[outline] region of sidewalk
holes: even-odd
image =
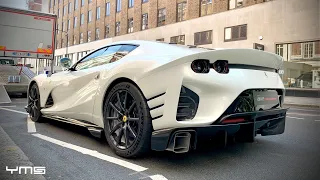
[[[28,170],[28,174],[23,174],[25,173],[24,169],[19,176],[18,172],[14,172],[14,174],[10,174],[12,173],[6,171],[6,167],[7,165],[9,169],[13,169],[19,166],[35,166],[30,161],[28,158],[21,150],[11,139],[7,134],[2,128],[0,125],[0,179],[5,180],[43,180],[45,179],[43,175],[36,175],[30,174],[30,170]]]
[[[320,108],[320,98],[304,97],[285,96],[284,101],[284,105],[291,106],[300,106],[309,107]]]

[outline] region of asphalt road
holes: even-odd
[[[230,144],[225,148],[220,148],[209,143],[203,144],[195,151],[184,154],[176,154],[169,152],[152,152],[144,158],[136,159],[124,159],[117,156],[112,152],[105,139],[94,138],[86,129],[79,127],[49,120],[45,122],[35,124],[35,130],[30,125],[28,129],[27,117],[23,108],[26,104],[26,99],[18,98],[12,100],[12,104],[0,104],[0,125],[4,131],[21,150],[35,166],[46,166],[45,179],[52,179],[175,179],[191,180],[210,179],[242,179],[270,179],[311,180],[320,178],[320,109],[292,107],[287,114],[286,129],[283,135],[262,137],[257,135],[255,143],[236,143]],[[0,175],[7,173],[4,167],[0,167]]]

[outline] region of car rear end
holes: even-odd
[[[257,134],[266,135],[271,135],[280,134],[284,132],[286,109],[282,108],[283,98],[285,93],[282,81],[279,76],[278,71],[282,63],[281,57],[274,54],[256,50],[248,49],[224,49],[220,50],[205,51],[178,59],[171,64],[167,64],[168,67],[162,69],[162,76],[155,73],[151,75],[154,79],[159,78],[159,81],[149,88],[149,91],[154,88],[154,92],[161,94],[158,96],[153,96],[148,102],[151,109],[150,114],[154,118],[153,125],[155,130],[152,137],[152,149],[157,150],[168,150],[176,152],[185,152],[194,147],[198,138],[202,136],[207,137],[222,133],[226,135],[244,137],[248,141],[252,141]],[[161,110],[154,105],[160,102],[164,103]]]

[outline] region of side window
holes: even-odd
[[[97,51],[93,53],[86,57],[77,64],[76,69],[76,70],[80,70],[89,68],[106,64],[114,62],[119,60],[126,55],[135,49],[138,46],[130,45],[113,45],[115,46],[110,46]]]
[[[138,46],[130,45],[122,45],[121,47],[116,53],[113,58],[110,62],[110,63],[113,62],[120,60],[122,58],[128,54],[136,48]]]
[[[90,68],[95,66],[94,63],[96,58],[100,56],[100,55],[106,51],[106,48],[101,48],[103,49],[98,50],[87,56],[78,63],[75,68],[77,70],[81,70]]]
[[[113,46],[110,46],[100,57],[104,59],[100,62],[103,64],[111,63],[119,60],[130,52],[136,48],[136,46],[130,45],[117,45]]]

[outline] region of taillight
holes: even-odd
[[[245,122],[245,119],[243,118],[237,118],[233,119],[226,119],[222,121],[222,125],[223,124],[238,123]]]
[[[224,60],[217,60],[216,62],[212,64],[212,68],[217,72],[222,74],[226,74],[229,73],[228,61]]]
[[[210,61],[208,60],[194,60],[191,65],[191,68],[194,72],[199,73],[209,73],[210,69]]]

